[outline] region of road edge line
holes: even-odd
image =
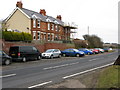
[[[111,63],[101,66],[95,68],[89,69],[78,73],[72,74],[61,78],[65,79],[75,76],[86,73],[92,71],[106,67],[114,64],[114,63],[115,62]]]

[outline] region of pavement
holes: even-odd
[[[83,74],[84,73],[89,72],[95,70],[99,68],[102,68],[108,65],[111,65],[116,59],[118,55],[118,53],[116,50],[115,52],[99,54],[95,55],[91,55],[83,57],[66,57],[50,59],[43,59],[38,61],[32,61],[24,63],[14,63],[9,66],[4,66],[2,67],[3,71],[2,72],[2,76],[0,76],[0,79],[2,79],[2,87],[5,88],[37,88],[44,87],[50,85],[52,85],[56,83],[61,82],[72,77]],[[77,84],[77,81],[76,82]]]

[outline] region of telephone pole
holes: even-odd
[[[88,36],[89,34],[89,25],[88,27]]]

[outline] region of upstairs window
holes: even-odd
[[[48,30],[50,30],[50,23],[48,23]]]
[[[52,30],[54,30],[54,24],[52,24]]]
[[[40,20],[38,20],[38,24],[37,25],[39,29],[40,27]]]
[[[33,27],[36,28],[36,19],[33,19]]]
[[[55,26],[56,30],[57,32],[58,30],[58,25]]]

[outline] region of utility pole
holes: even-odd
[[[88,36],[89,34],[89,25],[88,27]]]

